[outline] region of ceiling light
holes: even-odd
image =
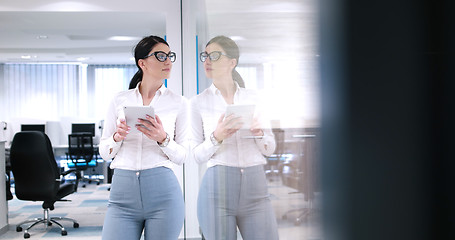
[[[21,58],[24,59],[31,59],[31,56],[29,55],[22,55]]]
[[[140,39],[139,37],[127,36],[111,36],[113,37],[109,37],[108,40],[115,41],[135,41]]]
[[[238,41],[245,40],[245,38],[241,36],[231,36],[228,38],[230,38],[234,41]]]
[[[46,35],[40,35],[35,38],[39,39],[48,39],[48,36]]]

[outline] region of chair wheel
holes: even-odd
[[[52,222],[48,222],[47,225],[48,226],[52,226]]]
[[[30,238],[30,234],[28,233],[24,233],[24,237],[25,239]]]
[[[62,230],[61,233],[62,236],[66,236],[67,235],[67,231],[66,230]]]
[[[97,182],[97,185],[100,185],[100,182]]]
[[[79,228],[79,224],[77,223],[73,223],[73,227],[75,228]]]
[[[23,230],[22,227],[18,226],[17,225],[16,230],[17,232],[21,232]]]

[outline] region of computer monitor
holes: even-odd
[[[45,124],[21,124],[21,131],[38,131],[45,132]]]
[[[94,138],[95,134],[95,123],[73,123],[72,126],[72,133],[90,133]]]

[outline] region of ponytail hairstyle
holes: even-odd
[[[169,45],[163,38],[156,36],[150,35],[152,36],[144,37],[134,48],[134,54],[136,66],[138,67],[138,70],[132,78],[129,84],[129,89],[134,89],[137,85],[138,83],[142,81],[143,74],[142,70],[139,66],[138,61],[145,58],[155,46],[156,44],[161,43],[166,44],[168,47]]]
[[[231,39],[225,36],[217,36],[213,38],[206,44],[206,48],[209,44],[215,43],[219,45],[226,53],[230,58],[236,59],[236,65],[232,71],[232,76],[234,81],[238,83],[239,87],[245,88],[245,84],[243,79],[240,74],[236,71],[235,67],[238,65],[239,59],[239,48],[237,44]]]

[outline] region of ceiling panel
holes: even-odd
[[[132,47],[144,36],[152,34],[164,36],[166,27],[164,14],[155,13],[121,12],[0,12],[0,62],[20,61],[31,62],[75,62],[81,57],[88,58],[85,63],[135,63],[131,60],[132,54]],[[109,40],[114,36],[129,36],[131,40]],[[31,56],[27,59],[20,58],[24,56]]]

